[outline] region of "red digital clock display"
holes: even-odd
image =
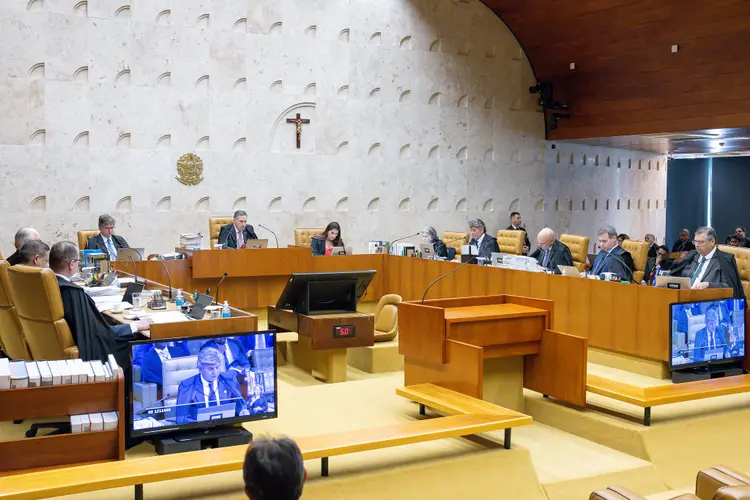
[[[341,325],[339,326],[334,326],[333,333],[333,339],[351,338],[355,337],[355,325]]]

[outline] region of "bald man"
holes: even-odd
[[[559,265],[568,266],[573,266],[573,260],[572,255],[568,247],[564,244],[557,240],[554,231],[549,228],[544,228],[538,233],[537,238],[538,248],[528,256],[535,258],[540,266],[546,270],[555,274],[562,274],[558,267]]]

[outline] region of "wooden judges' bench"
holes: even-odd
[[[706,300],[732,296],[731,289],[677,290],[624,284],[472,265],[468,265],[442,280],[430,289],[428,299],[497,295],[503,294],[550,300],[555,304],[550,329],[588,338],[588,346],[665,363],[669,356],[669,305],[675,302]],[[173,287],[205,292],[208,287],[215,293],[218,282],[227,273],[219,294],[219,300],[228,300],[231,306],[263,315],[267,306],[275,304],[292,272],[325,272],[375,269],[376,275],[362,300],[373,303],[386,293],[397,293],[406,301],[420,300],[430,282],[457,267],[457,263],[378,254],[325,257],[313,257],[309,248],[283,248],[278,249],[181,251],[187,255],[187,260],[167,261],[145,261],[136,263],[138,275],[162,283],[168,283],[165,267],[169,269]],[[133,262],[117,262],[115,267],[124,271],[133,271]]]

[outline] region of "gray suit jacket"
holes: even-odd
[[[717,248],[713,257],[709,261],[707,265],[708,266],[702,278],[702,282],[707,282],[710,288],[733,288],[735,298],[744,298],[745,294],[739,274],[734,255],[722,251]],[[697,251],[691,251],[682,261],[674,266],[672,270],[672,275],[687,277],[691,277],[697,269],[700,257]]]

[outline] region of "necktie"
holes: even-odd
[[[238,248],[242,247],[244,243],[243,241],[243,237],[242,232],[238,232],[237,235]]]
[[[701,257],[699,264],[693,275],[691,279],[691,286],[694,284],[701,272],[705,263],[705,258]]]
[[[545,251],[545,253],[542,264],[543,267],[547,268],[549,263],[551,251],[549,249]]]
[[[111,259],[114,260],[116,257],[116,251],[113,244],[111,237],[106,239],[107,243],[107,244]]]
[[[217,406],[216,394],[213,383],[212,383],[210,384],[209,385],[208,406],[208,407]]]

